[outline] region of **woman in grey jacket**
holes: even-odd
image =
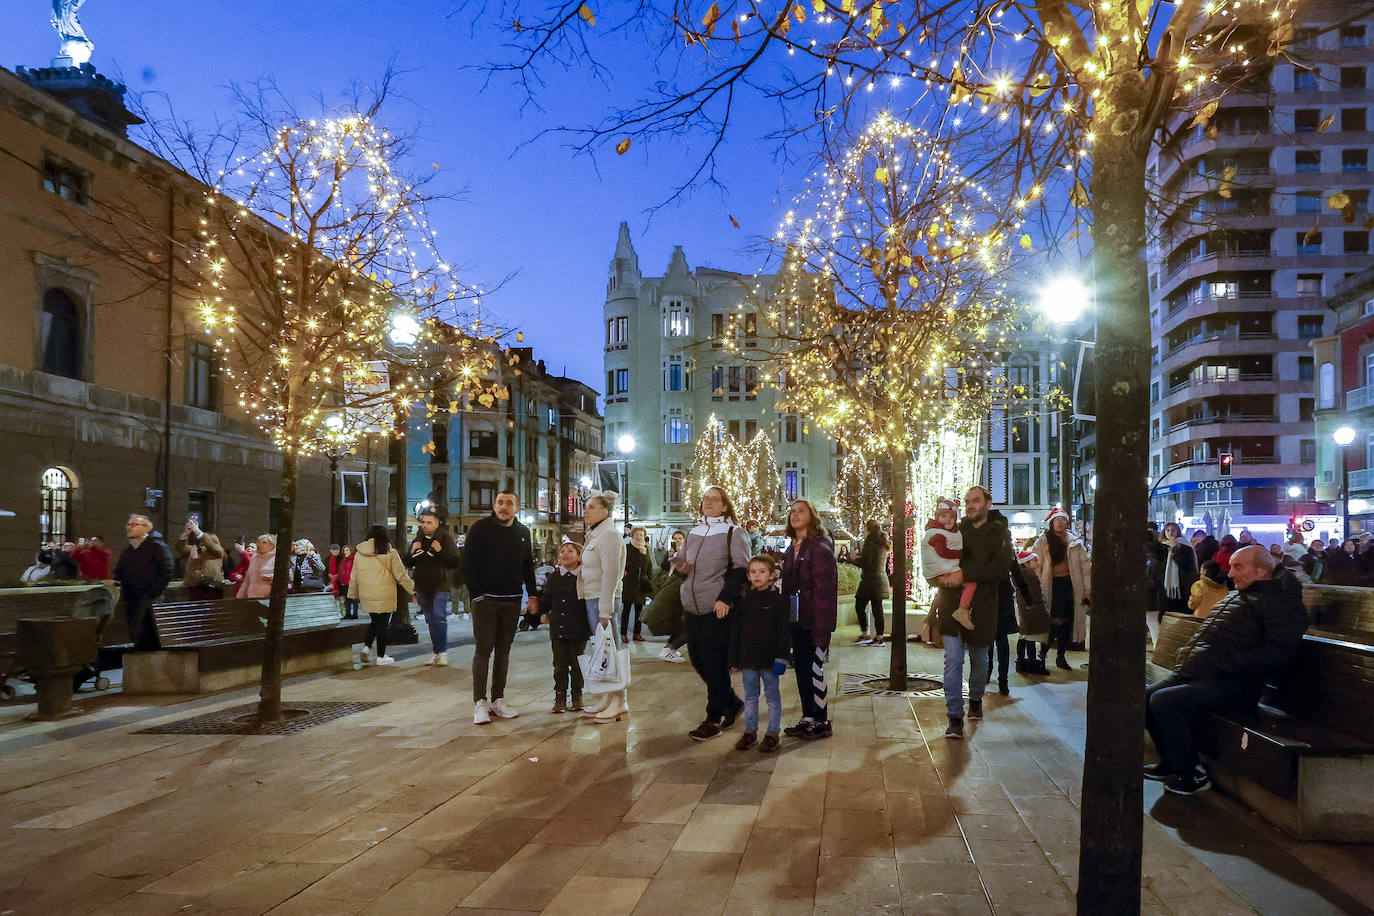
[[[731,684],[728,658],[730,627],[727,617],[734,602],[747,584],[747,570],[750,558],[748,536],[738,522],[730,499],[720,487],[709,487],[704,494],[700,506],[702,521],[690,531],[682,550],[673,562],[673,568],[686,577],[680,587],[687,628],[689,652],[693,665],[707,687],[706,718],[688,735],[696,741],[715,737],[733,724],[744,705]]]

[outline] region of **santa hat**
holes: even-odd
[[[1024,564],[1033,559],[1038,558],[1038,554],[1032,551],[1021,551],[1017,553],[1017,560],[1018,564]]]
[[[1071,523],[1071,519],[1068,513],[1061,507],[1055,507],[1049,512],[1045,518],[1045,524],[1047,527],[1057,518],[1062,518],[1067,522]]]
[[[958,504],[954,499],[946,498],[938,498],[935,509],[936,513],[946,509],[957,513],[958,509]]]

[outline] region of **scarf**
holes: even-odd
[[[1164,585],[1166,597],[1173,599],[1182,599],[1180,575],[1174,552],[1179,543],[1174,539],[1166,539],[1169,546],[1168,558],[1166,564]]]

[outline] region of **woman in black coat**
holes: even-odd
[[[1187,615],[1191,613],[1187,603],[1192,584],[1198,579],[1198,562],[1193,547],[1182,535],[1181,527],[1176,522],[1165,525],[1165,544],[1168,550],[1165,568],[1164,586],[1165,590],[1164,611]]]
[[[652,595],[651,570],[652,562],[647,549],[647,531],[643,528],[637,527],[632,530],[630,543],[626,549],[625,569],[622,582],[622,611],[620,617],[620,634],[622,643],[629,643],[628,624],[632,608],[634,619],[634,641],[639,642],[645,641],[641,631],[641,613],[646,599]]]
[[[853,645],[884,646],[884,624],[883,601],[890,597],[890,583],[887,572],[887,566],[891,545],[879,522],[875,520],[868,520],[865,525],[865,535],[862,548],[857,560],[848,561],[860,568],[861,576],[855,595],[856,613],[862,632]],[[871,605],[875,628],[870,632],[867,611]]]

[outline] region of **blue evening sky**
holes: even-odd
[[[592,123],[614,103],[632,102],[652,79],[647,62],[625,73],[621,87],[604,87],[580,73],[551,72],[541,111],[523,104],[524,93],[498,77],[484,90],[484,73],[463,66],[491,60],[492,31],[472,28],[472,16],[436,0],[379,3],[350,0],[168,2],[164,0],[90,0],[79,15],[96,48],[92,62],[104,74],[124,79],[132,92],[167,92],[180,116],[205,126],[235,113],[228,85],[270,77],[306,112],[320,95],[333,102],[351,82],[372,80],[393,60],[404,73],[386,119],[396,127],[419,132],[418,167],[442,166],[437,190],[466,193],[432,213],[443,254],[477,281],[489,283],[518,270],[519,276],[486,302],[507,326],[517,326],[548,365],[602,387],[601,306],[619,220],[628,219],[644,273],[661,274],[675,244],[683,245],[690,263],[748,271],[761,267],[761,257],[745,250],[774,228],[803,172],[802,166],[782,166],[757,131],[744,126],[724,154],[720,176],[729,190],[704,189],[651,215],[645,212],[668,197],[694,165],[691,141],[668,137],[648,147],[638,143],[623,157],[607,149],[596,161],[574,155],[557,136],[520,146],[544,128]],[[0,64],[46,67],[58,48],[45,0],[8,0],[0,29]]]

